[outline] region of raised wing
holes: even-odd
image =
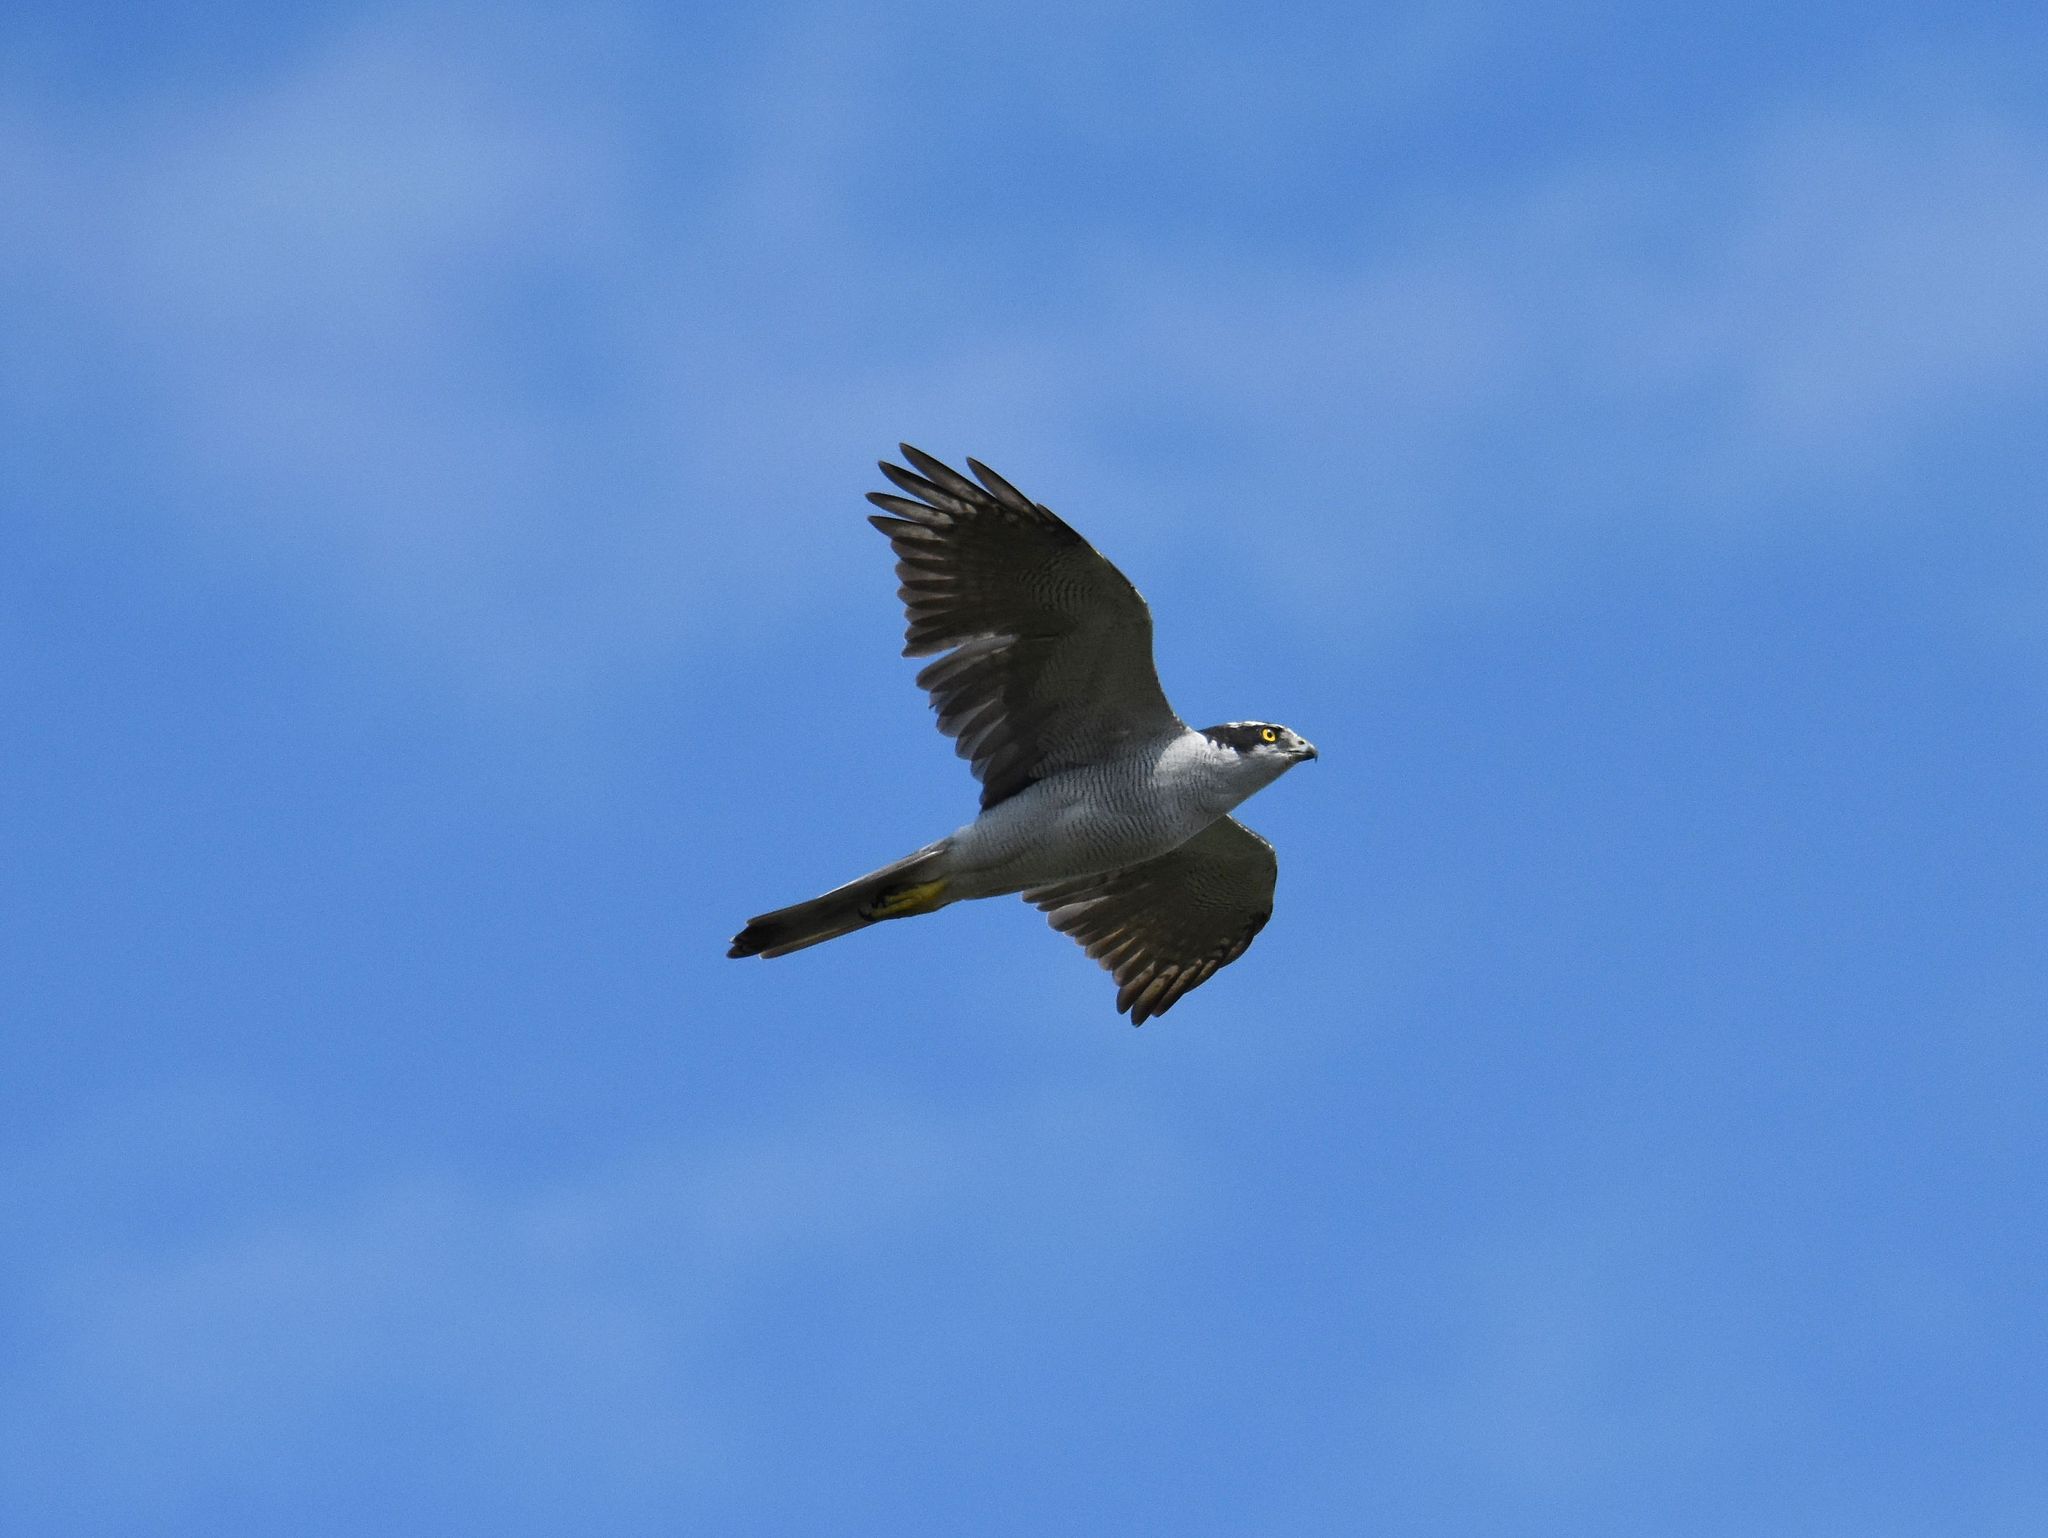
[[[945,732],[983,785],[981,807],[991,807],[1053,771],[1113,757],[1125,742],[1171,735],[1184,728],[1164,696],[1153,665],[1150,611],[1131,583],[1064,521],[974,460],[966,461],[981,485],[907,444],[900,449],[917,473],[884,461],[880,469],[907,496],[876,492],[868,499],[887,513],[869,520],[892,541],[907,617],[905,656],[944,655],[918,673]]]
[[[1116,871],[1024,892],[1025,899],[1046,912],[1053,928],[1072,937],[1110,972],[1118,985],[1117,1007],[1140,1026],[1149,1016],[1165,1013],[1176,1001],[1243,954],[1271,916],[1278,864],[1271,844],[1227,816],[1164,856]]]

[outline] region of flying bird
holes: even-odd
[[[1290,728],[1256,720],[1190,730],[1168,703],[1154,668],[1150,609],[1128,579],[1063,520],[970,457],[974,481],[905,443],[906,468],[882,461],[880,469],[901,493],[871,492],[872,523],[893,545],[908,623],[904,656],[937,656],[916,678],[982,788],[978,817],[949,836],[822,896],[753,918],[731,943],[730,957],[778,957],[886,920],[928,914],[957,901],[1020,893],[1113,974],[1119,1010],[1141,1025],[1242,955],[1270,917],[1278,865],[1271,845],[1228,813],[1317,750]]]

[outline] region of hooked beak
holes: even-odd
[[[1313,760],[1319,757],[1318,751],[1315,747],[1304,740],[1298,756],[1303,760]]]

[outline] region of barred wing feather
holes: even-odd
[[[917,675],[947,734],[982,785],[981,807],[991,807],[1057,770],[1113,758],[1126,743],[1182,731],[1153,667],[1151,613],[1131,582],[1064,521],[976,461],[967,460],[976,482],[907,444],[901,450],[914,470],[883,462],[880,469],[902,493],[872,492],[868,498],[886,514],[869,519],[892,542],[907,618],[905,656],[939,656]]]
[[[1046,913],[1053,928],[1072,937],[1110,972],[1118,986],[1117,1007],[1139,1025],[1151,1016],[1165,1013],[1179,999],[1243,954],[1271,916],[1278,863],[1271,844],[1228,816],[1165,855],[1120,870],[1026,891],[1023,897]]]

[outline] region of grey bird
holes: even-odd
[[[733,940],[728,955],[778,957],[883,921],[933,912],[956,901],[1020,893],[1113,974],[1119,1010],[1141,1025],[1243,954],[1270,917],[1278,867],[1271,844],[1228,815],[1240,802],[1318,752],[1290,728],[1248,720],[1193,731],[1171,709],[1155,673],[1150,610],[1130,581],[1061,518],[970,457],[973,481],[906,443],[900,450],[914,470],[883,461],[881,471],[903,494],[869,493],[884,515],[869,519],[892,543],[908,622],[904,656],[937,656],[916,678],[982,788],[979,817],[949,836],[817,898],[753,918]]]

